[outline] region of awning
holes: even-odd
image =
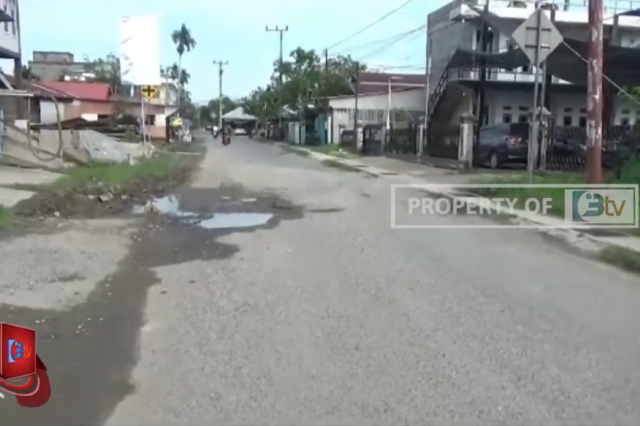
[[[258,119],[254,116],[246,113],[242,107],[238,107],[233,110],[223,115],[222,119],[230,121],[253,121]]]

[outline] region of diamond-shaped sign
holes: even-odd
[[[545,9],[539,8],[513,32],[512,39],[522,50],[533,65],[538,66],[562,43],[563,37],[558,29],[544,12]],[[539,32],[540,49],[537,53],[538,39]]]

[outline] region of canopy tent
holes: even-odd
[[[221,119],[228,121],[255,121],[258,119],[254,116],[246,113],[242,107],[238,107],[233,110],[223,115]]]
[[[549,55],[546,61],[547,71],[552,75],[569,82],[582,85],[587,85],[587,66],[583,58],[587,58],[588,42],[565,37],[564,42]],[[604,67],[603,71],[606,76],[620,86],[640,86],[640,75],[637,71],[640,67],[640,50],[633,48],[622,47],[605,44],[603,52]],[[505,68],[512,69],[529,65],[529,61],[524,53],[520,49],[499,53],[483,53],[467,49],[458,48],[449,62],[448,68],[477,68],[484,60],[487,68]],[[522,22],[508,18],[503,18],[487,10],[469,5],[472,9],[476,11],[494,31],[510,36]]]

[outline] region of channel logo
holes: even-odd
[[[565,222],[584,227],[638,227],[638,188],[593,187],[595,188],[565,189]]]
[[[0,340],[1,344],[0,357],[0,379],[5,380],[10,380],[26,376],[32,375],[36,373],[36,365],[35,330],[17,326],[10,324],[2,323],[0,326]]]

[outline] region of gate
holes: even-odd
[[[418,127],[414,123],[410,123],[402,127],[392,127],[390,130],[389,141],[384,147],[385,152],[393,154],[408,154],[417,155],[418,151],[417,140],[418,142]]]
[[[374,125],[368,125],[364,126],[363,131],[363,140],[362,153],[366,155],[383,155],[384,137],[384,131],[382,125],[376,124]]]

